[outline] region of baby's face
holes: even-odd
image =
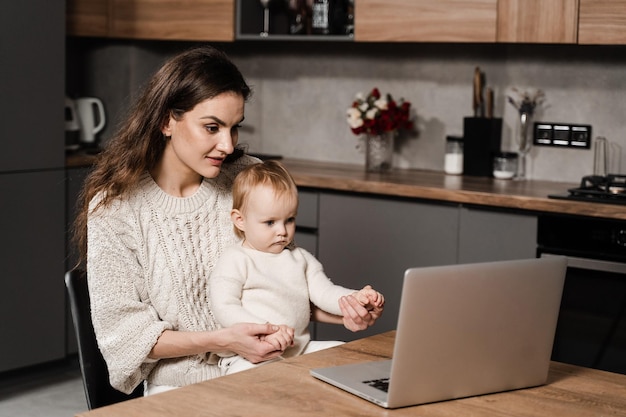
[[[297,211],[297,198],[287,195],[277,195],[271,187],[264,185],[254,188],[249,196],[249,201],[243,215],[243,222],[245,237],[244,246],[265,252],[274,253],[280,253],[293,240],[296,226],[295,222]]]

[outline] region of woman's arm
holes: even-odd
[[[276,332],[279,328],[275,325],[265,324],[239,323],[230,327],[208,332],[192,332],[165,330],[161,335],[148,356],[152,359],[157,359],[188,356],[208,352],[229,351],[237,353],[253,363],[265,361],[280,356],[282,352],[277,350],[269,343],[262,340],[263,336]]]

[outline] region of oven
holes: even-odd
[[[566,256],[568,265],[554,345],[552,360],[626,374],[626,220],[618,220],[560,215],[546,214],[538,216],[538,244],[537,255],[541,257],[555,255]]]

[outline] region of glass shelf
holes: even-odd
[[[289,17],[287,7],[288,0],[273,0],[270,5],[269,35],[261,35],[263,28],[263,8],[259,0],[236,0],[236,31],[235,40],[258,41],[293,41],[300,42],[304,41],[327,42],[354,42],[354,34],[331,34],[327,35],[307,34],[303,34],[293,35],[289,33]]]

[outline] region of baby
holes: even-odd
[[[242,243],[225,250],[214,269],[209,280],[209,296],[214,316],[221,326],[227,327],[239,322],[270,323],[279,325],[280,330],[264,338],[282,352],[284,357],[290,357],[330,347],[341,342],[310,341],[309,329],[312,304],[325,312],[340,316],[339,299],[344,296],[352,295],[368,310],[383,311],[384,297],[369,286],[357,291],[334,285],[324,272],[321,264],[312,254],[293,244],[298,203],[298,192],[295,182],[283,165],[275,161],[268,161],[246,167],[236,178],[233,187],[233,206],[231,217],[237,235],[243,239]],[[225,374],[241,371],[255,365],[238,356],[225,356],[220,359],[220,364]]]

